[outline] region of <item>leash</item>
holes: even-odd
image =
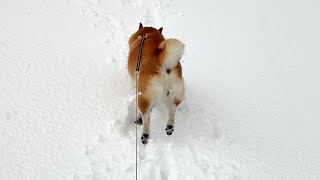
[[[139,54],[138,57],[136,68],[135,74],[136,82],[136,121],[138,120],[138,78],[140,67],[142,52],[142,50],[145,38],[146,38],[146,35],[141,35],[143,36],[139,36],[140,40]],[[136,170],[135,168],[136,172],[136,180],[137,180],[138,176],[137,169],[137,151],[138,153],[137,146],[137,132],[138,122],[136,122],[136,150],[135,148],[136,154],[135,153],[136,166]]]

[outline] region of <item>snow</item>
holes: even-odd
[[[319,142],[320,114],[319,109],[320,103],[320,23],[320,3],[316,1],[223,1],[141,0],[102,1],[96,0],[59,0],[55,1],[39,0],[1,0],[0,5],[0,147],[0,179],[134,179],[135,167],[134,91],[126,69],[127,39],[138,28],[139,22],[149,26],[164,27],[163,34],[168,38],[177,38],[186,44],[186,52],[182,59],[182,64],[186,87],[186,99],[177,110],[175,130],[172,136],[165,135],[166,110],[160,105],[151,114],[151,138],[147,146],[138,143],[138,179],[147,179],[320,179],[320,146]]]

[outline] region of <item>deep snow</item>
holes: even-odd
[[[134,91],[126,71],[127,39],[138,27],[139,22],[157,27],[164,27],[163,34],[168,38],[178,38],[186,44],[186,51],[182,61],[186,87],[186,98],[176,115],[175,132],[169,138],[165,133],[166,112],[161,105],[153,111],[151,119],[151,140],[145,148],[139,141],[138,164],[139,179],[320,179],[320,120],[319,104],[320,100],[320,23],[320,3],[316,1],[220,1],[126,0],[117,1],[81,0],[50,1],[42,0],[0,0],[0,7],[0,179],[135,179],[135,134],[133,120],[133,110]]]

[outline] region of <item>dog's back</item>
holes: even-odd
[[[165,40],[162,34],[162,27],[158,30],[151,27],[144,27],[140,24],[139,30],[130,37],[129,42],[128,70],[132,80],[135,80],[135,72],[139,51],[140,41],[139,36],[146,35],[146,38],[143,46],[142,55],[138,80],[138,89],[141,94],[138,99],[140,112],[141,112],[144,125],[143,134],[149,135],[149,129],[150,109],[156,104],[164,101],[167,103],[169,110],[169,118],[167,128],[167,134],[170,135],[173,131],[174,119],[176,107],[179,105],[184,98],[184,85],[182,75],[182,69],[179,61],[184,51],[184,44],[176,39],[169,39]],[[143,144],[147,142],[148,136],[142,139]]]
[[[160,51],[156,50],[162,41],[164,41],[164,37],[162,35],[160,31],[151,27],[146,27],[140,29],[130,37],[129,42],[129,51],[130,49],[129,56],[128,67],[129,73],[132,79],[136,78],[135,77],[135,72],[139,51],[140,41],[139,36],[146,35],[147,37],[144,43],[141,64],[140,68],[141,67],[140,76],[144,76],[141,74],[146,73],[156,74],[159,73],[159,69],[161,65],[159,63],[158,58]]]

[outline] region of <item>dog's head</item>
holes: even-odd
[[[143,26],[140,22],[139,27],[139,29],[133,34],[131,36],[128,42],[130,46],[135,40],[137,40],[139,36],[146,35],[148,36],[146,37],[152,38],[153,36],[158,37],[161,39],[165,39],[164,38],[162,34],[163,27],[162,29],[162,27],[158,29],[151,27],[143,27]]]

